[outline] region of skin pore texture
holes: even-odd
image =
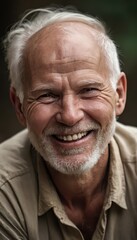
[[[106,190],[109,155],[109,150],[108,145],[111,139],[115,129],[116,116],[122,113],[125,104],[126,80],[124,73],[121,73],[118,80],[116,90],[113,89],[110,81],[102,52],[96,40],[97,32],[86,24],[78,22],[65,22],[55,24],[48,27],[44,28],[32,36],[27,44],[24,55],[25,70],[24,85],[24,99],[21,113],[19,109],[19,104],[15,104],[18,117],[22,123],[28,127],[30,139],[35,148],[39,151],[41,155],[47,164],[48,169],[68,216],[79,228],[86,239],[90,239],[95,229],[102,207]],[[17,101],[14,95],[14,103]]]

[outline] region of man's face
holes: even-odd
[[[26,73],[24,88],[25,96],[23,105],[23,109],[32,143],[46,161],[54,168],[62,173],[71,174],[76,174],[93,167],[97,163],[101,156],[106,150],[115,128],[115,114],[116,94],[111,85],[104,64],[104,60],[99,47],[91,33],[91,28],[81,23],[60,23],[42,30],[33,36],[29,42],[25,53]]]

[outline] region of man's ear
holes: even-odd
[[[16,91],[14,87],[10,87],[10,99],[15,109],[16,114],[19,121],[23,126],[26,126],[26,120],[22,109],[22,105],[19,98],[16,94]]]
[[[117,116],[121,115],[124,110],[126,102],[127,86],[127,81],[125,73],[121,72],[120,76],[117,83],[116,94],[116,114]]]

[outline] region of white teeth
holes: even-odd
[[[63,136],[61,135],[55,136],[59,139],[65,141],[75,141],[82,138],[82,137],[87,135],[87,132],[82,132],[77,134],[71,135],[65,135]]]

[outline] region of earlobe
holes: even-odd
[[[14,87],[10,87],[10,99],[12,103],[13,107],[14,106],[17,117],[20,123],[24,126],[26,126],[26,120],[22,109],[22,105],[19,98],[16,94],[16,91]]]
[[[117,83],[116,94],[116,114],[117,116],[121,115],[124,110],[126,102],[126,98],[127,86],[127,81],[125,73],[121,72],[120,76]]]

